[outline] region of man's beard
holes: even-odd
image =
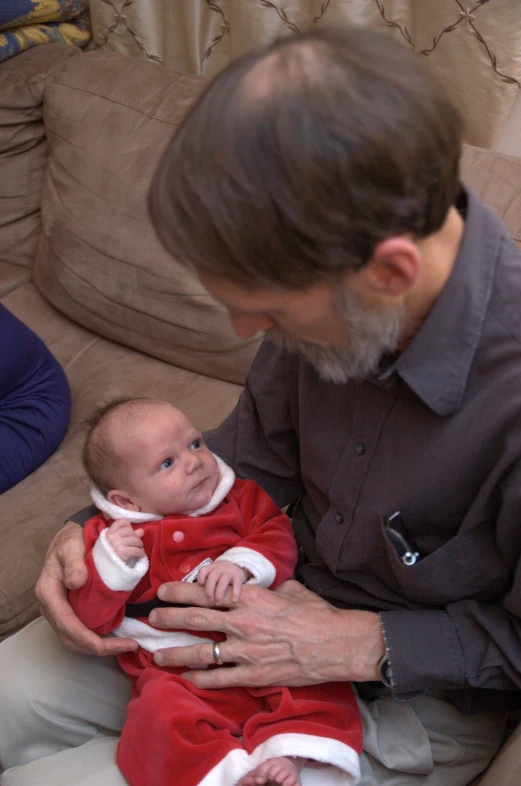
[[[294,338],[279,327],[269,329],[266,333],[266,337],[277,346],[291,352],[300,354],[313,366],[323,380],[339,384],[354,380],[366,379],[377,371],[381,360],[385,354],[395,352],[403,329],[404,315],[403,306],[391,312],[384,312],[364,306],[356,297],[349,293],[344,292],[335,294],[334,306],[344,325],[346,338],[346,344],[342,347],[325,347]]]

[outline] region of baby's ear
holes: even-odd
[[[113,504],[118,506],[127,510],[138,512],[140,509],[132,500],[126,492],[122,490],[110,490],[107,495],[108,500]]]

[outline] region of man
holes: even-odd
[[[521,472],[521,329],[518,316],[521,287],[521,260],[503,225],[458,180],[462,122],[433,79],[406,50],[382,35],[360,28],[342,34],[288,39],[239,60],[222,73],[190,112],[164,156],[151,189],[151,217],[165,246],[194,266],[206,288],[226,306],[238,336],[267,331],[238,407],[206,440],[242,476],[256,479],[280,505],[291,504],[300,560],[297,578],[272,594],[252,586],[226,611],[210,609],[199,586],[164,584],[159,598],[183,607],[154,609],[149,620],[159,627],[223,631],[226,635],[217,657],[235,668],[197,670],[215,661],[209,644],[158,652],[158,663],[196,667],[186,675],[196,686],[297,685],[349,680],[357,684],[366,746],[361,770],[387,786],[463,786],[484,770],[501,744],[507,711],[519,705],[521,678],[520,508]],[[63,784],[123,784],[114,766],[115,735],[120,730],[128,691],[115,676],[110,661],[72,653],[59,643],[47,624],[39,621],[2,645],[4,727],[0,733],[3,766],[30,763],[4,775],[4,786],[51,782],[59,770]],[[136,646],[129,640],[102,640],[82,629],[65,602],[65,590],[85,581],[81,531],[69,523],[52,544],[37,591],[45,613],[70,648],[107,655]],[[39,679],[30,670],[29,651],[38,661]]]

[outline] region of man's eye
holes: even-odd
[[[172,458],[166,458],[162,463],[160,468],[162,469],[166,469],[171,467],[172,466],[174,462]]]
[[[201,440],[195,440],[191,443],[190,448],[192,450],[196,450],[200,448],[202,443],[201,444]]]

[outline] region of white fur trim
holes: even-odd
[[[276,577],[276,571],[274,566],[268,559],[258,552],[250,548],[238,546],[230,549],[216,559],[215,562],[224,561],[232,563],[246,569],[252,574],[252,578],[246,583],[253,584],[258,584],[263,587],[270,587]]]
[[[149,569],[149,561],[146,555],[136,560],[132,566],[120,559],[107,540],[108,529],[104,529],[95,544],[92,553],[95,566],[101,579],[108,588],[114,591],[132,591]]]
[[[217,455],[212,453],[217,462],[219,473],[219,481],[210,501],[206,505],[199,509],[188,514],[191,517],[196,517],[212,511],[222,502],[233,486],[235,479],[235,474],[231,468]]]
[[[354,786],[360,779],[360,766],[359,757],[354,749],[334,739],[298,733],[286,733],[276,735],[260,745],[252,752],[251,757],[253,768],[270,758],[284,756],[295,756],[313,759],[333,766],[321,769],[304,768],[301,773],[302,786]]]
[[[206,638],[198,637],[188,633],[180,631],[167,631],[154,628],[148,624],[136,619],[125,616],[121,623],[113,632],[114,635],[125,638],[131,638],[137,641],[143,649],[152,652],[169,647],[176,647],[189,646],[204,643],[209,643],[214,644],[212,640]]]
[[[90,492],[91,499],[96,507],[110,518],[114,520],[123,518],[133,524],[144,523],[151,521],[163,519],[163,517],[155,514],[138,511],[131,511],[110,502],[101,492],[97,487],[92,486]]]
[[[160,520],[165,517],[156,514],[139,511],[131,511],[111,503],[100,491],[97,487],[92,486],[90,492],[91,499],[96,507],[110,518],[114,520],[123,518],[131,523],[136,524]],[[218,483],[210,501],[203,507],[186,515],[190,517],[196,517],[212,511],[220,504],[232,488],[235,481],[235,472],[219,457],[212,453],[218,465],[219,477]]]
[[[231,751],[199,782],[198,786],[231,786],[237,784],[239,780],[253,768],[248,754],[244,749],[238,748]]]

